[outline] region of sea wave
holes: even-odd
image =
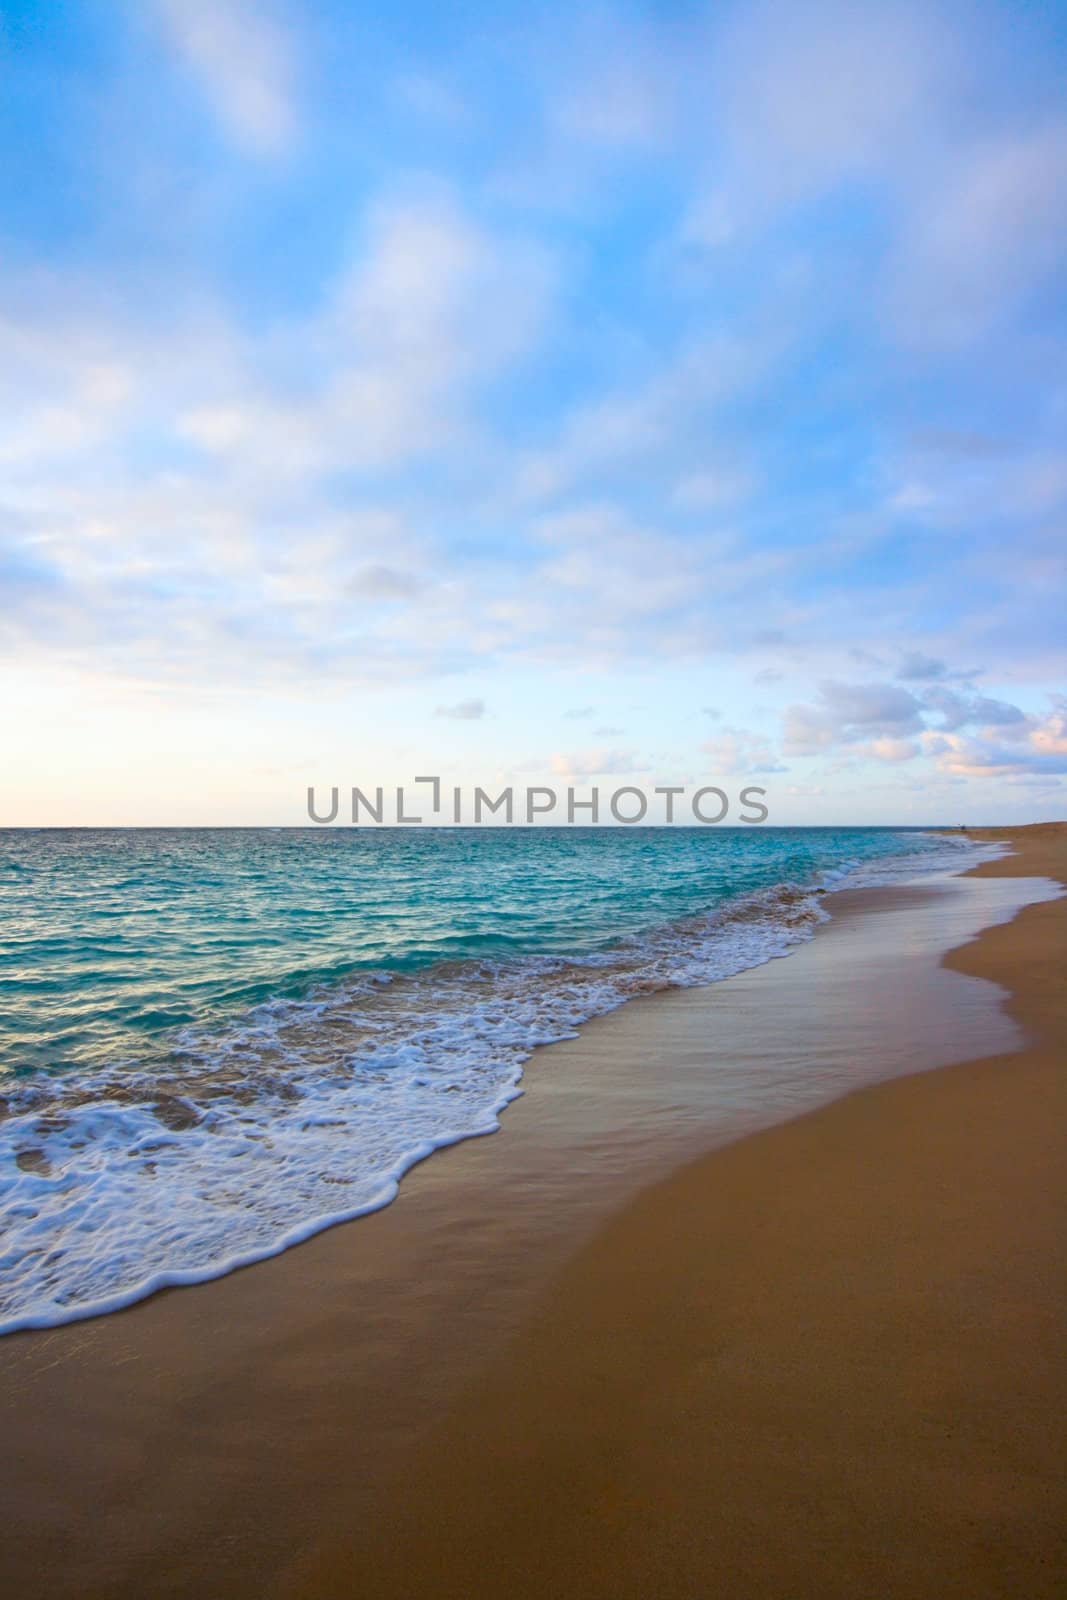
[[[370,972],[257,1004],[224,1028],[182,1027],[163,1063],[118,1062],[104,1072],[31,1075],[0,1101],[0,1209],[5,1239],[0,1256],[0,1333],[60,1324],[122,1308],[162,1288],[206,1280],[281,1251],[333,1224],[389,1204],[404,1173],[436,1149],[496,1130],[502,1109],[519,1094],[522,1068],[537,1046],[572,1037],[580,1024],[639,995],[714,982],[789,953],[826,919],[825,894],[846,884],[887,882],[961,862],[959,843],[946,838],[942,848],[865,863],[845,862],[810,884],[785,883],[735,898],[712,910],[620,938],[611,947],[582,955],[522,954],[438,961],[420,970]]]

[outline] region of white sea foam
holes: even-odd
[[[441,963],[413,975],[370,974],[307,996],[262,1004],[222,1032],[184,1031],[165,1068],[35,1077],[13,1094],[0,1127],[0,1333],[63,1323],[121,1308],[165,1286],[196,1283],[279,1252],[332,1224],[388,1205],[404,1172],[439,1147],[495,1130],[501,1110],[518,1094],[523,1065],[536,1046],[572,1036],[579,1024],[642,993],[710,983],[788,953],[825,919],[824,893],[847,883],[884,883],[962,864],[960,843],[947,838],[941,850],[840,867],[811,887],[783,886],[747,896],[717,910],[621,940],[611,950],[579,958],[534,955],[508,960]]]

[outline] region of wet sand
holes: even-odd
[[[1038,905],[940,967],[941,954],[1049,889],[1012,875],[1060,876],[1063,843],[1058,836],[982,877],[832,896],[834,920],[797,954],[719,985],[637,1001],[535,1057],[500,1133],[435,1156],[407,1178],[393,1207],[214,1284],[165,1294],[116,1317],[0,1341],[0,1418],[5,1440],[0,1582],[24,1596],[564,1594],[952,1594],[952,1587],[903,1587],[889,1571],[887,1543],[911,1538],[917,1570],[934,1517],[914,1500],[909,1442],[942,1440],[945,1485],[955,1480],[954,1429],[986,1431],[993,1452],[967,1527],[998,1550],[998,1515],[1030,1539],[1036,1529],[1025,1476],[1042,1470],[1027,1407],[1049,1408],[1044,1382],[1054,1243],[1040,1201],[1052,1188],[1054,1071],[1023,1080],[1043,1051],[1019,1052],[1033,1016],[979,976],[1016,988],[1000,946],[1045,917],[1017,964],[1028,982],[1047,937],[1063,938],[1059,905]],[[689,1158],[873,1080],[999,1052],[998,1060],[868,1091],[717,1153],[650,1189]],[[956,1351],[960,1330],[991,1346],[988,1385],[960,1366],[957,1411],[945,1412],[934,1319]],[[992,1178],[986,1219],[973,1171],[989,1113],[987,1080],[1005,1104],[990,1133],[1009,1170]],[[874,1531],[857,1466],[885,1436],[885,1412],[897,1418],[898,1457],[870,1470],[886,1502]],[[946,1160],[936,1177],[921,1164],[935,1150]],[[996,940],[990,971],[972,964]],[[1020,1282],[1002,1283],[1010,1252]]]
[[[1067,1592],[1065,1151],[1067,898],[1032,906],[953,953],[947,968],[1005,986],[1008,1012],[1027,1032],[1024,1049],[870,1088],[692,1164],[624,1209],[569,1266],[506,1355],[413,1454],[386,1517],[322,1548],[282,1585],[287,1595],[847,1597],[1049,1597]],[[987,879],[1021,871],[1067,879],[1067,832],[1027,830],[1014,835],[1019,854],[979,870]],[[894,1004],[909,1009],[915,997],[905,989]]]

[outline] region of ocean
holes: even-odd
[[[389,1204],[405,1171],[436,1148],[495,1130],[535,1046],[571,1036],[580,1023],[645,993],[718,980],[787,953],[818,928],[828,888],[904,880],[971,857],[966,840],[919,830],[758,828],[480,829],[0,830],[0,1332],[59,1324],[125,1306],[161,1287],[202,1281],[287,1248],[330,1224]]]

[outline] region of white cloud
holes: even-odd
[[[918,756],[920,752],[920,746],[913,740],[883,737],[872,741],[867,748],[870,754],[879,761],[890,763],[906,762]]]
[[[722,734],[703,743],[700,748],[708,758],[712,770],[721,776],[743,775],[747,773],[770,773],[788,770],[781,764],[767,737],[740,729],[728,729]]]
[[[1067,773],[1067,697],[1054,696],[1051,711],[1043,716],[1026,713],[1014,705],[969,691],[957,692],[939,684],[926,689],[920,698],[894,685],[823,683],[818,704],[791,706],[785,716],[785,749],[794,756],[826,755],[843,746],[879,762],[894,764],[910,761],[921,755],[932,760],[940,772],[958,778],[1030,774],[1048,776]]]
[[[288,392],[257,377],[251,350],[230,392],[182,414],[176,425],[185,439],[259,477],[300,476],[334,470],[378,472],[459,443],[469,425],[469,397],[478,386],[493,379],[529,348],[542,329],[552,281],[544,254],[498,238],[475,225],[448,199],[435,195],[384,202],[371,213],[363,247],[319,313],[285,331],[284,343],[290,351],[311,350],[319,355],[317,385],[309,392]]]
[[[550,100],[550,114],[564,137],[607,147],[643,146],[656,143],[664,134],[671,118],[671,99],[669,88],[656,71],[653,52],[640,49],[641,41],[629,41],[628,48],[615,48],[609,57],[600,60]]]
[[[645,771],[647,767],[638,763],[633,751],[607,748],[597,748],[571,752],[557,752],[551,758],[551,770],[557,775],[569,778],[582,778],[606,775],[622,775]]]
[[[1067,697],[1057,695],[1054,699],[1054,709],[1045,719],[1036,721],[1031,726],[1029,738],[1031,746],[1041,755],[1067,755]]]
[[[1060,701],[1048,717],[1028,717],[1023,739],[1007,743],[997,741],[997,729],[984,729],[974,736],[951,732],[946,733],[930,732],[923,741],[926,754],[935,758],[939,770],[953,775],[965,777],[1053,777],[1067,773],[1067,703]]]
[[[7,306],[0,311],[0,460],[11,472],[23,474],[99,448],[132,414],[138,378],[132,350],[116,348],[103,331],[61,306],[46,318],[37,319],[10,294]]]
[[[450,705],[439,705],[436,709],[434,715],[438,718],[460,721],[476,721],[484,718],[486,711],[485,701],[478,699],[469,699]]]
[[[699,472],[673,473],[679,505],[687,500],[691,509],[705,509],[743,498],[751,482],[738,468],[717,465],[707,439],[709,418],[759,385],[780,355],[785,331],[764,325],[758,332],[709,335],[687,339],[658,370],[607,390],[599,399],[578,404],[563,420],[554,440],[542,449],[526,453],[519,466],[519,490],[533,500],[552,497],[571,489],[583,490],[602,475],[646,471],[650,461],[700,463]]]
[[[425,586],[425,580],[418,574],[378,562],[358,568],[349,581],[348,588],[351,593],[374,600],[391,601],[408,600],[422,593]]]
[[[920,186],[913,217],[905,223],[895,265],[892,293],[898,329],[911,343],[938,348],[975,340],[1006,317],[1028,294],[1062,268],[1067,257],[1067,212],[1053,199],[1067,190],[1067,124],[1062,123],[965,147]]]
[[[1025,714],[1015,705],[970,692],[959,692],[940,685],[936,685],[924,691],[923,705],[940,715],[943,720],[939,726],[943,729],[955,729],[963,726],[983,724],[1000,728],[1025,726]]]
[[[679,235],[681,248],[716,252],[737,247],[811,201],[837,191],[876,202],[887,237],[875,284],[866,290],[879,317],[879,336],[932,355],[965,347],[1006,326],[1032,293],[1053,281],[1067,257],[1067,217],[1053,199],[1067,187],[1067,125],[1036,98],[1029,120],[1004,116],[1002,70],[996,24],[983,30],[978,14],[907,3],[851,5],[845,0],[770,0],[742,6],[713,43],[710,98],[717,112],[704,129],[703,152],[707,178],[691,202]],[[836,235],[813,242],[825,278]]]
[[[945,663],[920,651],[909,651],[902,657],[896,676],[900,681],[925,681],[941,679],[946,675],[947,669]]]
[[[392,97],[406,112],[437,126],[453,129],[465,127],[471,122],[471,107],[459,92],[446,80],[421,72],[406,72],[395,81],[392,87]]]
[[[258,154],[273,155],[287,147],[297,131],[294,98],[294,43],[279,19],[268,14],[270,7],[250,0],[157,0],[163,22],[178,56],[199,81],[220,121],[238,143]]]
[[[784,734],[786,753],[799,756],[815,754],[831,749],[839,743],[851,743],[870,737],[896,739],[918,732],[923,728],[921,703],[909,691],[890,684],[855,684],[829,681],[820,685],[820,701],[813,705],[795,704],[786,711]]]
[[[621,624],[628,618],[660,613],[681,604],[691,593],[701,553],[634,524],[611,506],[591,505],[543,518],[536,529],[549,554],[540,574],[541,582],[564,602],[572,595],[584,605],[593,598],[597,612]]]
[[[711,185],[690,219],[688,232],[714,246],[730,239],[738,226],[766,219],[774,210],[823,191],[856,174],[896,168],[910,160],[915,144],[930,136],[930,123],[951,68],[951,56],[940,24],[931,12],[909,4],[849,4],[844,0],[773,0],[740,8],[721,42],[714,71],[714,101],[725,137],[718,182]]]
[[[747,498],[753,487],[751,477],[742,470],[726,466],[695,471],[681,478],[674,488],[672,502],[681,509],[694,512],[718,511],[735,506]]]

